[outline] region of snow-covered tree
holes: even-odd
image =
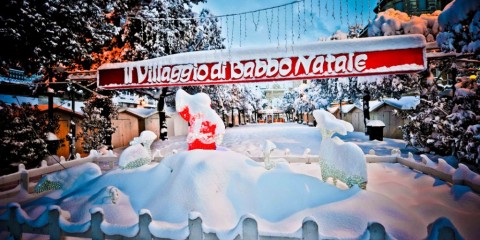
[[[437,40],[438,45],[445,51],[467,52],[476,53],[480,53],[480,1],[462,0],[454,0],[446,6],[442,13],[438,17],[438,22],[441,29],[441,33],[439,33]]]
[[[282,99],[281,107],[280,107],[284,112],[291,113],[296,110],[295,109],[294,104],[299,95],[299,93],[293,89],[290,90],[285,92]]]
[[[14,165],[24,164],[27,169],[37,167],[41,161],[48,153],[46,140],[49,129],[48,126],[54,131],[58,131],[58,117],[55,117],[51,123],[48,123],[47,116],[41,114],[37,106],[33,106],[30,104],[23,104],[20,106],[15,104],[9,105],[2,102],[0,104],[0,150],[1,154],[0,163],[0,176],[17,170]]]
[[[118,117],[118,107],[113,104],[111,98],[96,95],[85,102],[85,106],[81,108],[84,113],[84,118],[81,124],[82,129],[83,145],[84,151],[88,152],[93,149],[95,150],[104,145],[111,146],[111,138],[116,129],[112,124],[111,119]]]
[[[480,94],[476,79],[471,79],[467,76],[462,78],[460,82],[455,85],[456,92],[451,91],[441,94],[438,89],[432,76],[428,76],[427,81],[422,81],[421,102],[414,111],[403,112],[404,116],[409,120],[402,128],[404,134],[404,138],[413,146],[424,152],[434,152],[440,155],[449,155],[453,154],[461,160],[478,166],[480,158],[479,156],[480,144],[479,138],[480,102]]]
[[[73,68],[75,63],[88,65],[91,52],[98,50],[112,39],[119,29],[112,23],[126,12],[128,3],[135,1],[127,0],[109,0],[105,1],[95,0],[90,1],[82,0],[77,1],[59,0],[29,0],[19,1],[13,0],[4,2],[0,11],[0,29],[3,29],[0,39],[4,47],[0,50],[0,63],[2,68],[14,67],[23,69],[30,73],[39,71],[40,67],[44,67],[47,77],[52,78],[56,66],[64,66],[68,68]]]
[[[191,50],[195,51],[202,50],[207,50],[224,49],[224,43],[223,45],[224,38],[220,36],[222,30],[219,25],[219,20],[212,15],[208,9],[202,9],[198,17],[199,17],[197,21],[196,35],[193,42],[191,46]]]
[[[442,11],[438,10],[430,14],[422,14],[419,16],[410,16],[406,13],[401,11],[390,8],[383,12],[378,13],[375,19],[369,24],[368,33],[369,36],[387,36],[409,34],[423,34],[426,38],[427,42],[434,42],[439,31],[438,17]]]

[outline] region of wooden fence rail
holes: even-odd
[[[49,235],[51,240],[60,240],[67,236],[74,237],[88,238],[96,240],[99,239],[164,239],[169,236],[157,236],[150,232],[149,224],[152,224],[153,218],[148,210],[141,210],[139,216],[138,222],[130,236],[112,235],[105,234],[105,229],[101,226],[107,226],[104,215],[101,209],[91,210],[91,219],[88,225],[88,229],[82,232],[66,231],[62,228],[60,221],[65,221],[60,212],[59,208],[51,208],[48,213],[48,223],[41,227],[30,226],[27,222],[19,223],[17,214],[20,212],[21,207],[17,204],[10,204],[8,209],[9,213],[9,220],[0,220],[0,225],[8,230],[14,239],[22,239],[23,233],[29,233],[43,235]],[[270,236],[262,235],[258,228],[257,222],[252,216],[241,218],[239,225],[241,224],[241,230],[234,239],[237,240],[245,239],[249,240],[252,239],[265,240],[269,239],[288,240],[316,240],[320,239],[320,235],[318,225],[315,221],[307,217],[304,221],[301,228],[301,237],[297,236],[293,232],[291,237],[279,236]],[[215,240],[219,239],[216,233],[206,233],[203,229],[203,222],[201,218],[197,216],[188,219],[188,235],[182,238],[196,240]],[[385,228],[381,223],[373,222],[367,225],[365,231],[359,238],[363,238],[367,235],[369,239],[387,239],[391,238],[385,230]],[[434,227],[429,230],[429,236],[438,236],[438,239],[447,239],[442,237],[448,236],[450,240],[459,238],[454,234],[455,230],[448,226],[438,227]]]

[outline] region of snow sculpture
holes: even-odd
[[[269,140],[267,140],[266,139],[265,144],[263,147],[263,152],[265,168],[268,170],[273,168],[275,165],[275,163],[270,159],[270,155],[273,150],[277,148],[275,144]]]
[[[335,185],[337,180],[344,182],[349,187],[357,185],[364,189],[366,188],[367,176],[366,163],[366,159],[364,154],[360,147],[353,143],[346,143],[337,137],[331,137],[335,132],[344,136],[348,132],[353,130],[353,126],[349,123],[345,121],[336,119],[334,115],[324,110],[316,110],[312,113],[317,122],[317,126],[320,130],[322,135],[322,141],[320,145],[320,163],[323,181],[326,181],[329,177],[333,178]]]
[[[121,154],[119,158],[119,166],[123,169],[130,169],[139,167],[150,163],[152,159],[152,157],[149,150],[143,146],[139,143],[135,143],[124,150]]]
[[[204,93],[200,93],[193,95],[188,94],[184,90],[179,89],[176,94],[176,108],[182,118],[189,122],[190,125],[187,137],[188,146],[188,150],[200,149],[211,150],[215,150],[217,144],[220,144],[225,130],[224,123],[214,110],[210,107],[211,101],[208,95]]]
[[[119,203],[121,195],[121,191],[117,188],[114,186],[107,186],[95,194],[91,196],[89,200],[93,203],[96,204],[100,205],[105,204],[115,204]]]

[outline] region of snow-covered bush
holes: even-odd
[[[369,36],[387,36],[409,34],[423,34],[426,38],[427,42],[434,42],[439,31],[438,17],[442,11],[436,11],[431,14],[422,14],[419,16],[410,16],[406,13],[390,8],[383,12],[378,13],[376,17],[369,26],[368,31]]]
[[[438,45],[445,51],[468,52],[476,53],[480,52],[480,1],[462,0],[454,0],[446,6],[442,13],[439,15],[438,20],[441,30],[438,36],[437,41]]]
[[[2,175],[16,171],[16,167],[13,165],[23,164],[29,169],[38,166],[43,158],[48,154],[46,140],[49,130],[49,125],[53,131],[58,130],[58,116],[49,124],[46,114],[42,115],[37,107],[30,104],[23,104],[19,106],[15,104],[10,105],[0,102],[0,109],[0,175]]]
[[[405,111],[401,113],[408,122],[402,127],[403,137],[408,143],[423,152],[435,152],[436,154],[445,156],[454,154],[461,161],[467,162],[478,166],[480,159],[480,140],[477,126],[480,119],[480,92],[476,80],[468,77],[461,77],[459,82],[455,84],[455,88],[449,91],[446,96],[439,92],[431,74],[427,79],[422,79],[420,87],[421,99],[420,103],[414,111]]]

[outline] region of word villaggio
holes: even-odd
[[[312,56],[289,57],[274,59],[267,59],[225,62],[166,66],[155,64],[131,66],[124,67],[124,78],[125,84],[129,84],[134,83],[134,68],[136,71],[138,83],[182,83],[194,81],[204,81],[209,80],[213,81],[245,79],[282,78],[296,77],[310,75],[318,75],[326,73],[330,74],[339,73],[359,73],[366,69],[367,54],[360,54],[350,53],[336,56],[330,54],[326,55]]]

